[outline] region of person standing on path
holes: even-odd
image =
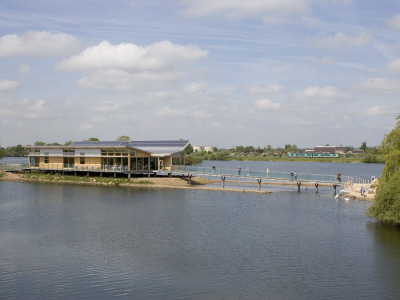
[[[242,167],[238,166],[238,174],[240,177],[241,173],[241,168]]]
[[[268,166],[266,170],[267,176],[268,178],[269,176],[269,170]]]
[[[247,167],[246,171],[247,173],[247,177],[250,177],[250,171],[248,167]]]

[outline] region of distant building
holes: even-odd
[[[351,152],[354,154],[363,154],[366,152],[362,149],[353,149]]]
[[[344,154],[348,152],[348,147],[346,146],[336,146],[335,148],[335,152],[337,153]]]
[[[209,152],[214,152],[214,147],[210,145],[201,146],[199,145],[195,145],[197,146],[193,146],[193,151],[196,152],[200,152],[204,150],[204,151]]]
[[[334,146],[317,146],[315,147],[314,148],[314,153],[331,153],[331,154],[335,153],[336,149],[336,147]]]
[[[207,152],[214,152],[214,147],[210,145],[206,145],[205,147],[204,145],[204,150]]]
[[[315,148],[314,146],[314,151],[313,153],[328,153],[333,154],[335,153],[340,154],[344,154],[348,152],[348,147],[346,146],[316,146]],[[307,151],[306,149],[306,153],[311,153],[313,152],[311,151]]]
[[[196,152],[200,152],[205,148],[203,146],[195,145],[197,146],[193,146],[193,151]]]

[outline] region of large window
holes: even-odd
[[[49,163],[49,156],[44,156],[44,163],[47,164]]]
[[[74,166],[74,157],[64,157],[63,161],[64,163],[64,168],[73,168]]]
[[[30,167],[39,167],[40,158],[38,157],[30,157]]]
[[[85,157],[80,157],[80,164],[85,164]]]

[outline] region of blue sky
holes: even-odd
[[[0,2],[0,145],[5,146],[20,144],[31,144],[36,141],[59,142],[97,137],[102,140],[113,140],[122,135],[128,135],[133,139],[190,139],[193,145],[209,144],[222,148],[243,145],[282,147],[286,144],[295,144],[300,147],[311,147],[315,145],[351,145],[357,147],[365,140],[369,146],[379,145],[383,138],[395,125],[395,116],[400,113],[400,2],[369,0],[218,0],[186,0],[164,1],[153,0],[39,1],[6,0]]]

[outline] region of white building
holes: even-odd
[[[197,146],[193,146],[193,151],[196,152],[201,152],[203,150],[203,146],[195,145]]]
[[[210,145],[206,145],[205,147],[204,145],[204,150],[207,152],[214,152],[214,147]]]

